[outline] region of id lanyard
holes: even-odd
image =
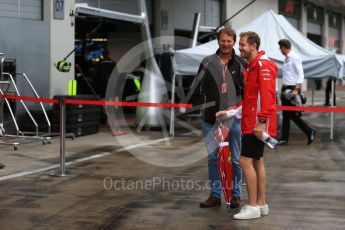
[[[223,82],[221,86],[221,91],[223,94],[227,93],[227,85],[226,78],[227,66],[227,62],[226,65],[225,63],[223,67],[222,65],[223,80]]]

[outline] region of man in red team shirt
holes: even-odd
[[[265,51],[259,51],[260,41],[260,37],[254,32],[245,32],[240,34],[240,38],[239,49],[242,57],[247,59],[249,63],[244,73],[244,94],[242,112],[242,145],[240,161],[240,165],[244,174],[248,196],[248,204],[244,206],[239,213],[233,216],[234,219],[249,219],[260,218],[261,216],[268,215],[269,211],[265,198],[266,177],[266,173],[263,160],[264,144],[260,139],[263,132],[267,132],[270,136],[276,136],[276,82],[277,68],[276,64],[265,55]]]

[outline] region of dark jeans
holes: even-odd
[[[284,109],[283,113],[282,132],[281,140],[289,141],[290,122],[291,119],[307,136],[311,135],[312,129],[312,128],[307,125],[302,119],[301,116],[301,112],[295,111],[285,111]],[[283,96],[282,95],[281,101],[283,106],[294,106]]]
[[[211,191],[212,196],[215,198],[220,198],[222,189],[221,182],[218,170],[218,143],[215,137],[215,131],[217,127],[217,124],[211,124],[207,122],[203,121],[203,127],[204,139],[208,154],[208,160],[209,184]],[[241,144],[241,120],[237,119],[233,121],[230,119],[226,122],[229,130],[229,143],[232,156],[233,176],[233,184],[232,197],[241,198],[242,182],[242,171],[240,167],[239,163]]]

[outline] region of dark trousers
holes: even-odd
[[[330,100],[330,96],[332,89],[332,83],[334,80],[334,85],[335,87],[336,80],[334,79],[329,78],[327,81],[325,93],[325,105],[329,106],[330,104],[331,106]],[[334,92],[333,97],[334,103],[334,107],[336,104],[336,98],[335,89]]]
[[[285,111],[284,109],[283,113],[282,132],[281,140],[289,141],[289,137],[290,125],[290,120],[292,120],[307,136],[311,135],[312,129],[302,120],[301,116],[301,112],[297,111]],[[282,96],[281,101],[283,106],[295,106],[291,104],[289,100],[288,100],[284,98],[286,97]],[[293,89],[293,87],[283,87],[283,94],[285,89]]]

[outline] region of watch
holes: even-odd
[[[259,123],[263,124],[267,124],[266,123],[267,120],[259,119]]]

